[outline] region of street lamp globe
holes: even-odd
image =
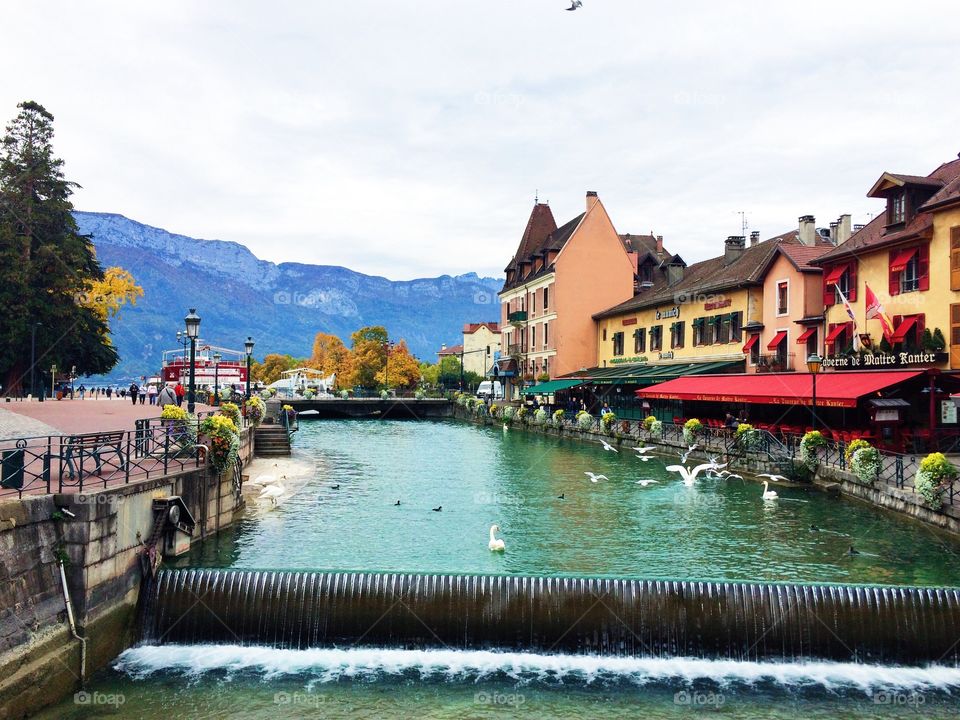
[[[249,357],[252,355],[255,343],[249,335],[244,345],[246,356]]]
[[[808,370],[811,374],[816,374],[820,372],[824,360],[817,354],[815,353],[808,356],[806,362]]]
[[[215,367],[217,367],[222,357],[221,353],[217,352],[213,354],[212,358],[214,366]]]
[[[189,338],[194,339],[198,337],[199,333],[199,327],[202,319],[196,313],[196,308],[191,308],[184,320],[186,328],[186,334]]]

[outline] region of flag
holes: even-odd
[[[846,312],[852,323],[853,348],[855,352],[859,352],[862,346],[859,338],[857,322],[851,305],[846,297],[842,292],[839,285],[835,285],[836,291],[845,308]]]
[[[893,333],[892,324],[877,296],[873,292],[868,285],[865,285],[865,294],[866,311],[865,316],[867,320],[872,319],[878,319],[882,327],[884,336],[889,342]]]

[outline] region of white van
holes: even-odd
[[[489,398],[492,391],[494,394],[492,399],[503,399],[503,388],[500,381],[482,381],[477,388],[476,396],[479,398]]]

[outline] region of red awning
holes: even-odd
[[[839,336],[844,332],[847,326],[846,324],[838,324],[830,331],[825,339],[825,344],[834,344]]]
[[[894,331],[890,341],[892,343],[900,343],[904,341],[908,332],[913,328],[917,320],[917,316],[906,316],[901,322]]]
[[[759,340],[760,334],[753,334],[744,346],[743,345],[742,352],[745,353],[749,353],[753,347]]]
[[[841,265],[833,268],[829,274],[824,278],[824,285],[828,286],[836,284],[847,269],[847,265]]]
[[[734,403],[748,403],[782,405],[811,405],[812,376],[808,373],[760,374],[686,376],[635,391],[639,398]],[[875,371],[871,372],[830,372],[818,374],[816,382],[817,407],[831,407],[852,408],[857,406],[857,400],[864,396],[920,376],[923,371]]]
[[[899,252],[890,265],[890,270],[893,272],[902,272],[917,253],[919,248],[913,247]]]
[[[797,344],[805,344],[817,331],[817,327],[811,327],[806,330],[799,336],[797,340]]]
[[[767,347],[768,350],[775,350],[787,336],[787,331],[779,331],[770,342]]]

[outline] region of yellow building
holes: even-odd
[[[464,326],[462,347],[463,367],[466,372],[473,372],[482,376],[488,375],[491,371],[496,358],[501,349],[500,339],[501,335],[499,324],[495,322],[483,322],[479,323],[469,323]]]
[[[868,197],[884,199],[887,209],[845,242],[815,261],[824,271],[826,367],[841,369],[881,369],[898,367],[960,369],[960,160],[952,160],[926,176],[884,173],[869,191]],[[854,353],[854,336],[873,353]],[[850,319],[841,297],[847,298],[855,319]],[[881,308],[889,323],[885,331],[878,312]]]

